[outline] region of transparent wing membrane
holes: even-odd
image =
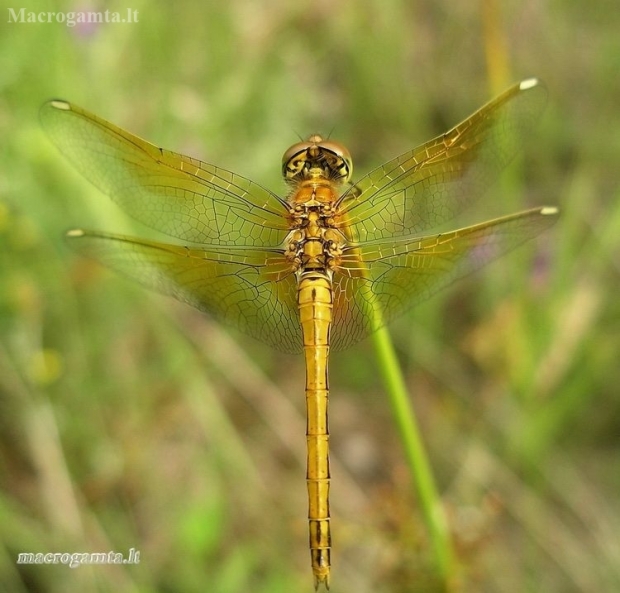
[[[44,128],[52,140],[84,176],[138,221],[154,229],[184,241],[224,245],[279,246],[285,237],[288,226],[286,218],[286,204],[274,194],[246,178],[198,160],[159,148],[70,103],[56,100],[48,102],[41,108],[40,117]]]
[[[391,160],[364,177],[342,196],[341,201],[346,214],[344,218],[354,240],[359,242],[421,234],[454,218],[481,197],[497,178],[501,171],[524,146],[546,103],[546,89],[533,79],[515,85],[449,131],[426,143]]]
[[[282,351],[298,353],[301,349],[301,334],[296,301],[296,277],[290,273],[290,267],[281,254],[261,250],[243,249],[201,250],[118,235],[87,231],[70,231],[68,238],[75,249],[148,288],[185,302],[235,328]],[[273,280],[283,275],[287,276],[278,281]],[[282,274],[287,268],[289,274]]]
[[[414,239],[404,239],[387,242],[374,242],[352,247],[344,254],[335,290],[336,304],[332,346],[336,349],[343,349],[358,341],[382,325],[387,324],[413,306],[425,300],[449,284],[471,273],[537,235],[556,221],[557,209],[548,207],[529,210],[446,233]]]

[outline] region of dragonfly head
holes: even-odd
[[[346,183],[350,180],[352,173],[352,159],[347,149],[341,144],[333,141],[325,140],[317,133],[309,137],[307,141],[294,144],[284,153],[282,161],[282,173],[286,182],[295,183],[303,180],[321,177],[341,183]]]

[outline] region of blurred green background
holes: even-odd
[[[457,559],[449,590],[471,592],[598,592],[620,590],[620,374],[619,353],[620,193],[620,14],[616,0],[515,2],[454,0],[329,2],[176,2],[126,0],[104,3],[39,1],[25,10],[138,10],[139,23],[86,26],[8,23],[7,5],[0,12],[0,479],[0,592],[285,592],[313,590],[307,548],[302,358],[282,356],[172,300],[155,296],[68,251],[61,235],[72,226],[122,232],[129,222],[115,206],[75,173],[40,131],[37,111],[51,97],[66,98],[153,142],[241,173],[276,191],[285,192],[279,174],[281,154],[301,136],[321,130],[346,144],[355,158],[356,176],[449,128],[513,82],[534,75],[546,82],[551,100],[522,157],[475,213],[480,220],[535,205],[559,205],[563,216],[550,232],[412,311],[391,328],[450,523]],[[434,575],[428,539],[369,342],[331,357],[333,477],[333,592],[431,592],[446,590]],[[80,566],[16,566],[18,552],[128,551],[141,550],[139,565]]]

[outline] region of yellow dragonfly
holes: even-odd
[[[53,99],[41,108],[41,121],[50,138],[82,174],[137,220],[181,242],[173,244],[93,231],[73,230],[67,234],[76,249],[150,288],[179,299],[286,353],[304,352],[306,364],[307,446],[307,480],[311,561],[316,589],[321,583],[329,589],[331,544],[329,498],[330,478],[328,437],[328,352],[350,346],[448,284],[537,235],[556,220],[556,207],[538,207],[448,232],[427,233],[455,217],[477,201],[527,140],[546,102],[546,90],[535,78],[516,84],[449,131],[393,159],[352,183],[352,160],[345,146],[315,134],[289,148],[283,156],[282,174],[290,189],[284,199],[247,178],[207,163],[157,147],[68,102]]]

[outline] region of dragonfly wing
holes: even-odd
[[[284,202],[274,194],[246,178],[198,160],[159,148],[68,102],[56,100],[47,103],[41,108],[40,117],[44,128],[54,143],[83,175],[137,220],[152,228],[182,240],[197,243],[228,245],[241,244],[272,247],[282,244],[287,228],[286,219],[287,209]]]
[[[93,231],[78,231],[68,232],[69,242],[77,251],[98,261],[146,287],[189,304],[223,322],[279,350],[286,352],[300,352],[302,344],[297,308],[297,285],[296,278],[282,254],[274,251],[260,249],[238,248],[197,249]]]
[[[342,256],[335,294],[333,344],[336,349],[342,349],[354,343],[456,280],[472,272],[537,235],[557,220],[557,208],[536,208],[446,233],[421,238],[371,243],[351,248]]]
[[[371,172],[340,197],[343,225],[350,224],[352,240],[360,242],[420,234],[448,221],[466,209],[488,189],[499,173],[513,158],[525,143],[546,103],[547,91],[536,79],[530,79],[515,85],[448,132],[392,160]]]

